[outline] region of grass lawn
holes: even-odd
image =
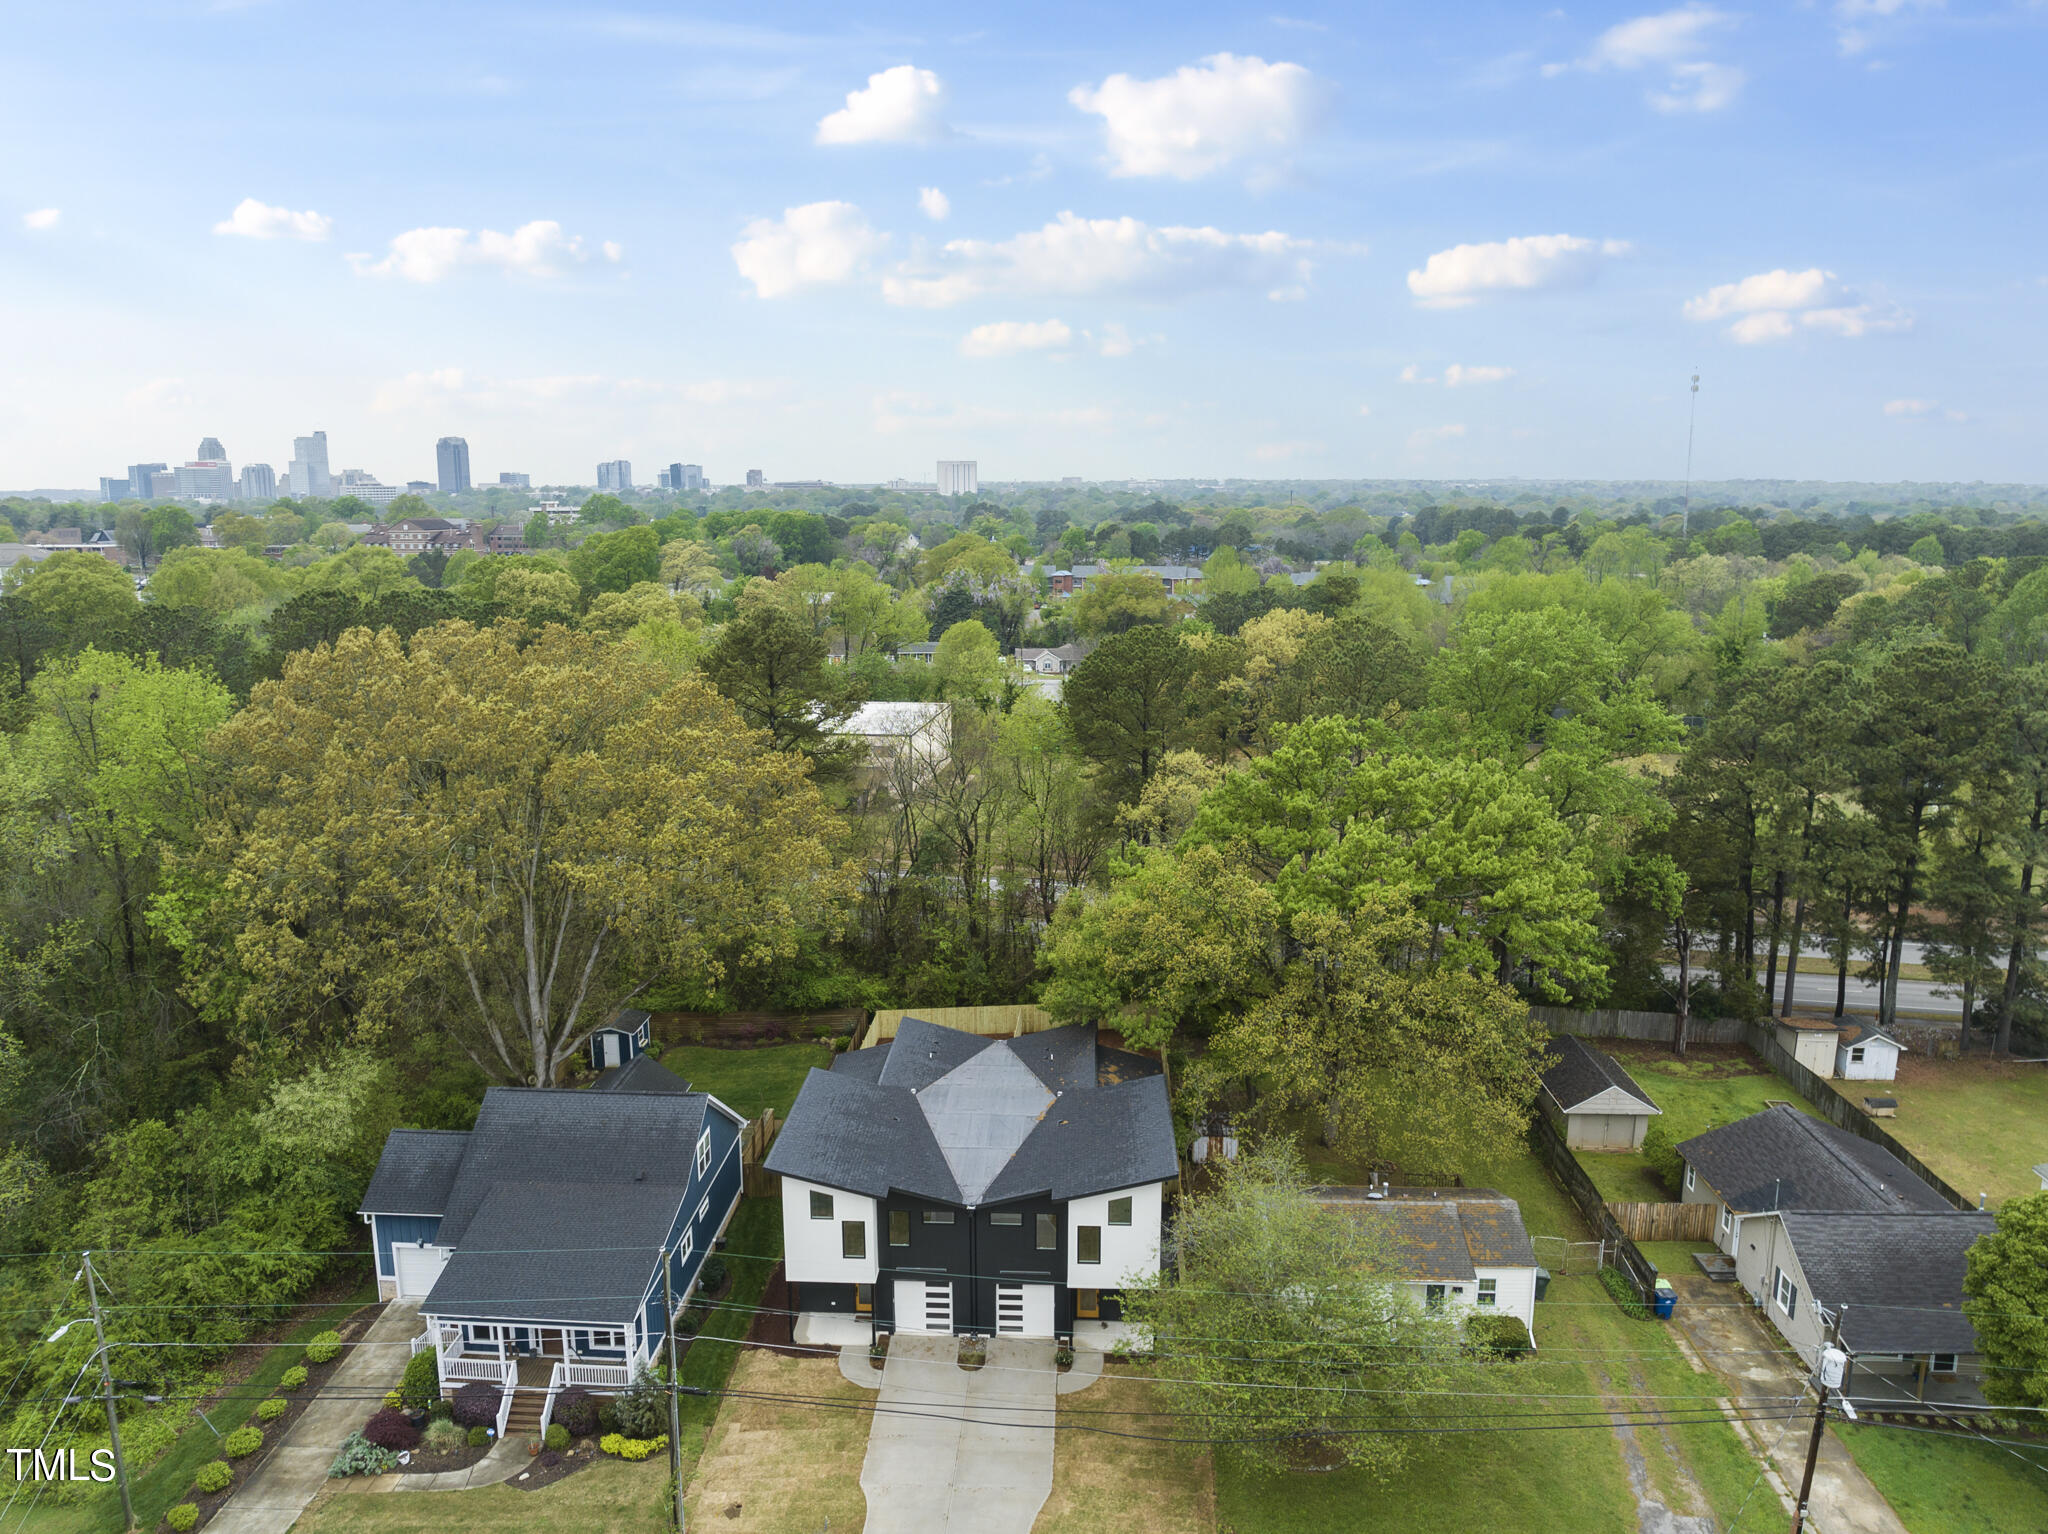
[[[1995,1062],[1980,1056],[1945,1061],[1914,1053],[1901,1056],[1897,1081],[1836,1084],[1854,1102],[1867,1093],[1896,1096],[1899,1114],[1883,1126],[1961,1193],[1989,1192],[1993,1204],[2040,1187],[2028,1168],[2048,1159],[2048,1067]]]
[[[681,1362],[681,1384],[713,1391],[722,1390],[744,1350],[735,1343],[746,1335],[783,1245],[779,1201],[771,1199],[743,1199],[727,1232],[733,1284],[725,1299],[710,1311],[704,1327]],[[679,1403],[684,1476],[689,1477],[724,1402],[718,1395],[683,1397]]]
[[[835,1528],[855,1532],[865,1522],[866,1503],[858,1481],[872,1422],[868,1411],[815,1406],[789,1406],[734,1397],[725,1400],[688,1492],[688,1516],[692,1528],[731,1530],[735,1534],[815,1534],[827,1518]],[[877,1395],[843,1379],[836,1358],[791,1358],[759,1350],[745,1354],[732,1373],[731,1389],[781,1395],[801,1395],[866,1408]]]
[[[1207,1450],[1092,1432],[1063,1430],[1056,1439],[1052,1491],[1033,1528],[1033,1534],[1208,1534],[1217,1527],[1214,1478]],[[1142,1381],[1118,1378],[1113,1367],[1100,1382],[1072,1396],[1061,1397],[1059,1419],[1064,1429],[1077,1424],[1108,1425],[1124,1431],[1175,1434],[1177,1418],[1140,1415],[1161,1409],[1156,1387]]]
[[[1982,1440],[1944,1437],[1881,1426],[1852,1427],[1838,1424],[1833,1429],[1912,1534],[2002,1534],[2048,1528],[2048,1447],[2033,1444],[2013,1452]]]
[[[664,1456],[638,1464],[609,1459],[544,1489],[528,1493],[504,1485],[454,1492],[410,1492],[376,1493],[324,1489],[293,1526],[296,1534],[443,1534],[454,1528],[469,1534],[524,1534],[537,1529],[575,1530],[579,1534],[657,1534],[674,1526],[665,1506],[668,1477]]]
[[[661,1054],[661,1063],[699,1090],[707,1091],[750,1120],[772,1106],[780,1117],[786,1115],[810,1068],[828,1068],[833,1052],[828,1046],[812,1043],[793,1043],[744,1050],[685,1045],[668,1046]]]

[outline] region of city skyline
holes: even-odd
[[[1683,468],[1687,376],[1701,373],[1696,472],[1721,478],[2048,480],[2040,355],[2048,321],[2032,102],[2048,10],[2011,0],[1921,4],[1839,0],[1767,14],[1700,4],[1434,13],[1321,5],[1263,17],[1205,5],[1143,18],[1061,6],[991,12],[971,31],[904,7],[856,23],[815,5],[720,19],[662,6],[603,12],[369,5],[346,18],[234,5],[189,14],[125,5],[29,13],[12,37],[24,67],[0,114],[22,155],[0,185],[0,300],[14,365],[0,384],[0,484],[89,485],[145,443],[187,442],[230,421],[244,441],[285,444],[323,420],[353,461],[422,468],[418,444],[455,423],[481,465],[515,461],[541,482],[580,483],[602,450],[627,461],[777,464],[776,478],[878,481],[965,450],[994,481],[1083,477],[1677,477]],[[310,56],[352,85],[313,109],[264,89],[198,97],[148,88],[187,69],[269,79]]]

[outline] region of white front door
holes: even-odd
[[[1046,1284],[1021,1284],[999,1283],[995,1286],[997,1334],[1036,1337],[1052,1337],[1054,1329],[1053,1286]]]
[[[894,1292],[897,1331],[907,1333],[930,1334],[951,1334],[953,1330],[952,1287],[951,1283],[928,1283],[924,1281],[897,1279]]]
[[[403,1245],[394,1243],[393,1254],[398,1299],[417,1300],[427,1298],[452,1254],[451,1249],[434,1246]]]

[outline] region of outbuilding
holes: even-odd
[[[1898,1041],[1866,1024],[1855,1023],[1840,1027],[1836,1047],[1834,1075],[1841,1080],[1895,1080],[1898,1058],[1905,1048]]]
[[[1603,1052],[1591,1049],[1572,1035],[1560,1035],[1551,1041],[1550,1052],[1554,1062],[1542,1075],[1541,1107],[1573,1150],[1626,1152],[1641,1148],[1650,1118],[1662,1111],[1616,1061]]]

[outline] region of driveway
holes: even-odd
[[[327,1481],[327,1472],[348,1435],[360,1428],[385,1393],[399,1384],[411,1354],[405,1344],[422,1330],[417,1304],[392,1302],[361,1340],[352,1346],[324,1386],[258,1471],[207,1525],[209,1534],[283,1534]]]
[[[1797,1493],[1811,1430],[1813,1399],[1807,1394],[1788,1428],[1783,1399],[1806,1391],[1806,1371],[1735,1283],[1717,1283],[1700,1274],[1667,1274],[1679,1296],[1674,1319],[1695,1352],[1725,1382],[1732,1400],[1745,1416],[1772,1418],[1747,1424],[1750,1435],[1768,1449],[1775,1445],[1771,1460],[1783,1483]],[[1823,1435],[1810,1506],[1810,1525],[1829,1534],[1907,1534],[1907,1529],[1831,1431]]]
[[[1008,1338],[990,1338],[986,1365],[972,1372],[958,1368],[956,1338],[895,1335],[891,1340],[860,1480],[867,1499],[866,1534],[1028,1534],[1051,1489],[1058,1381],[1053,1342]]]

